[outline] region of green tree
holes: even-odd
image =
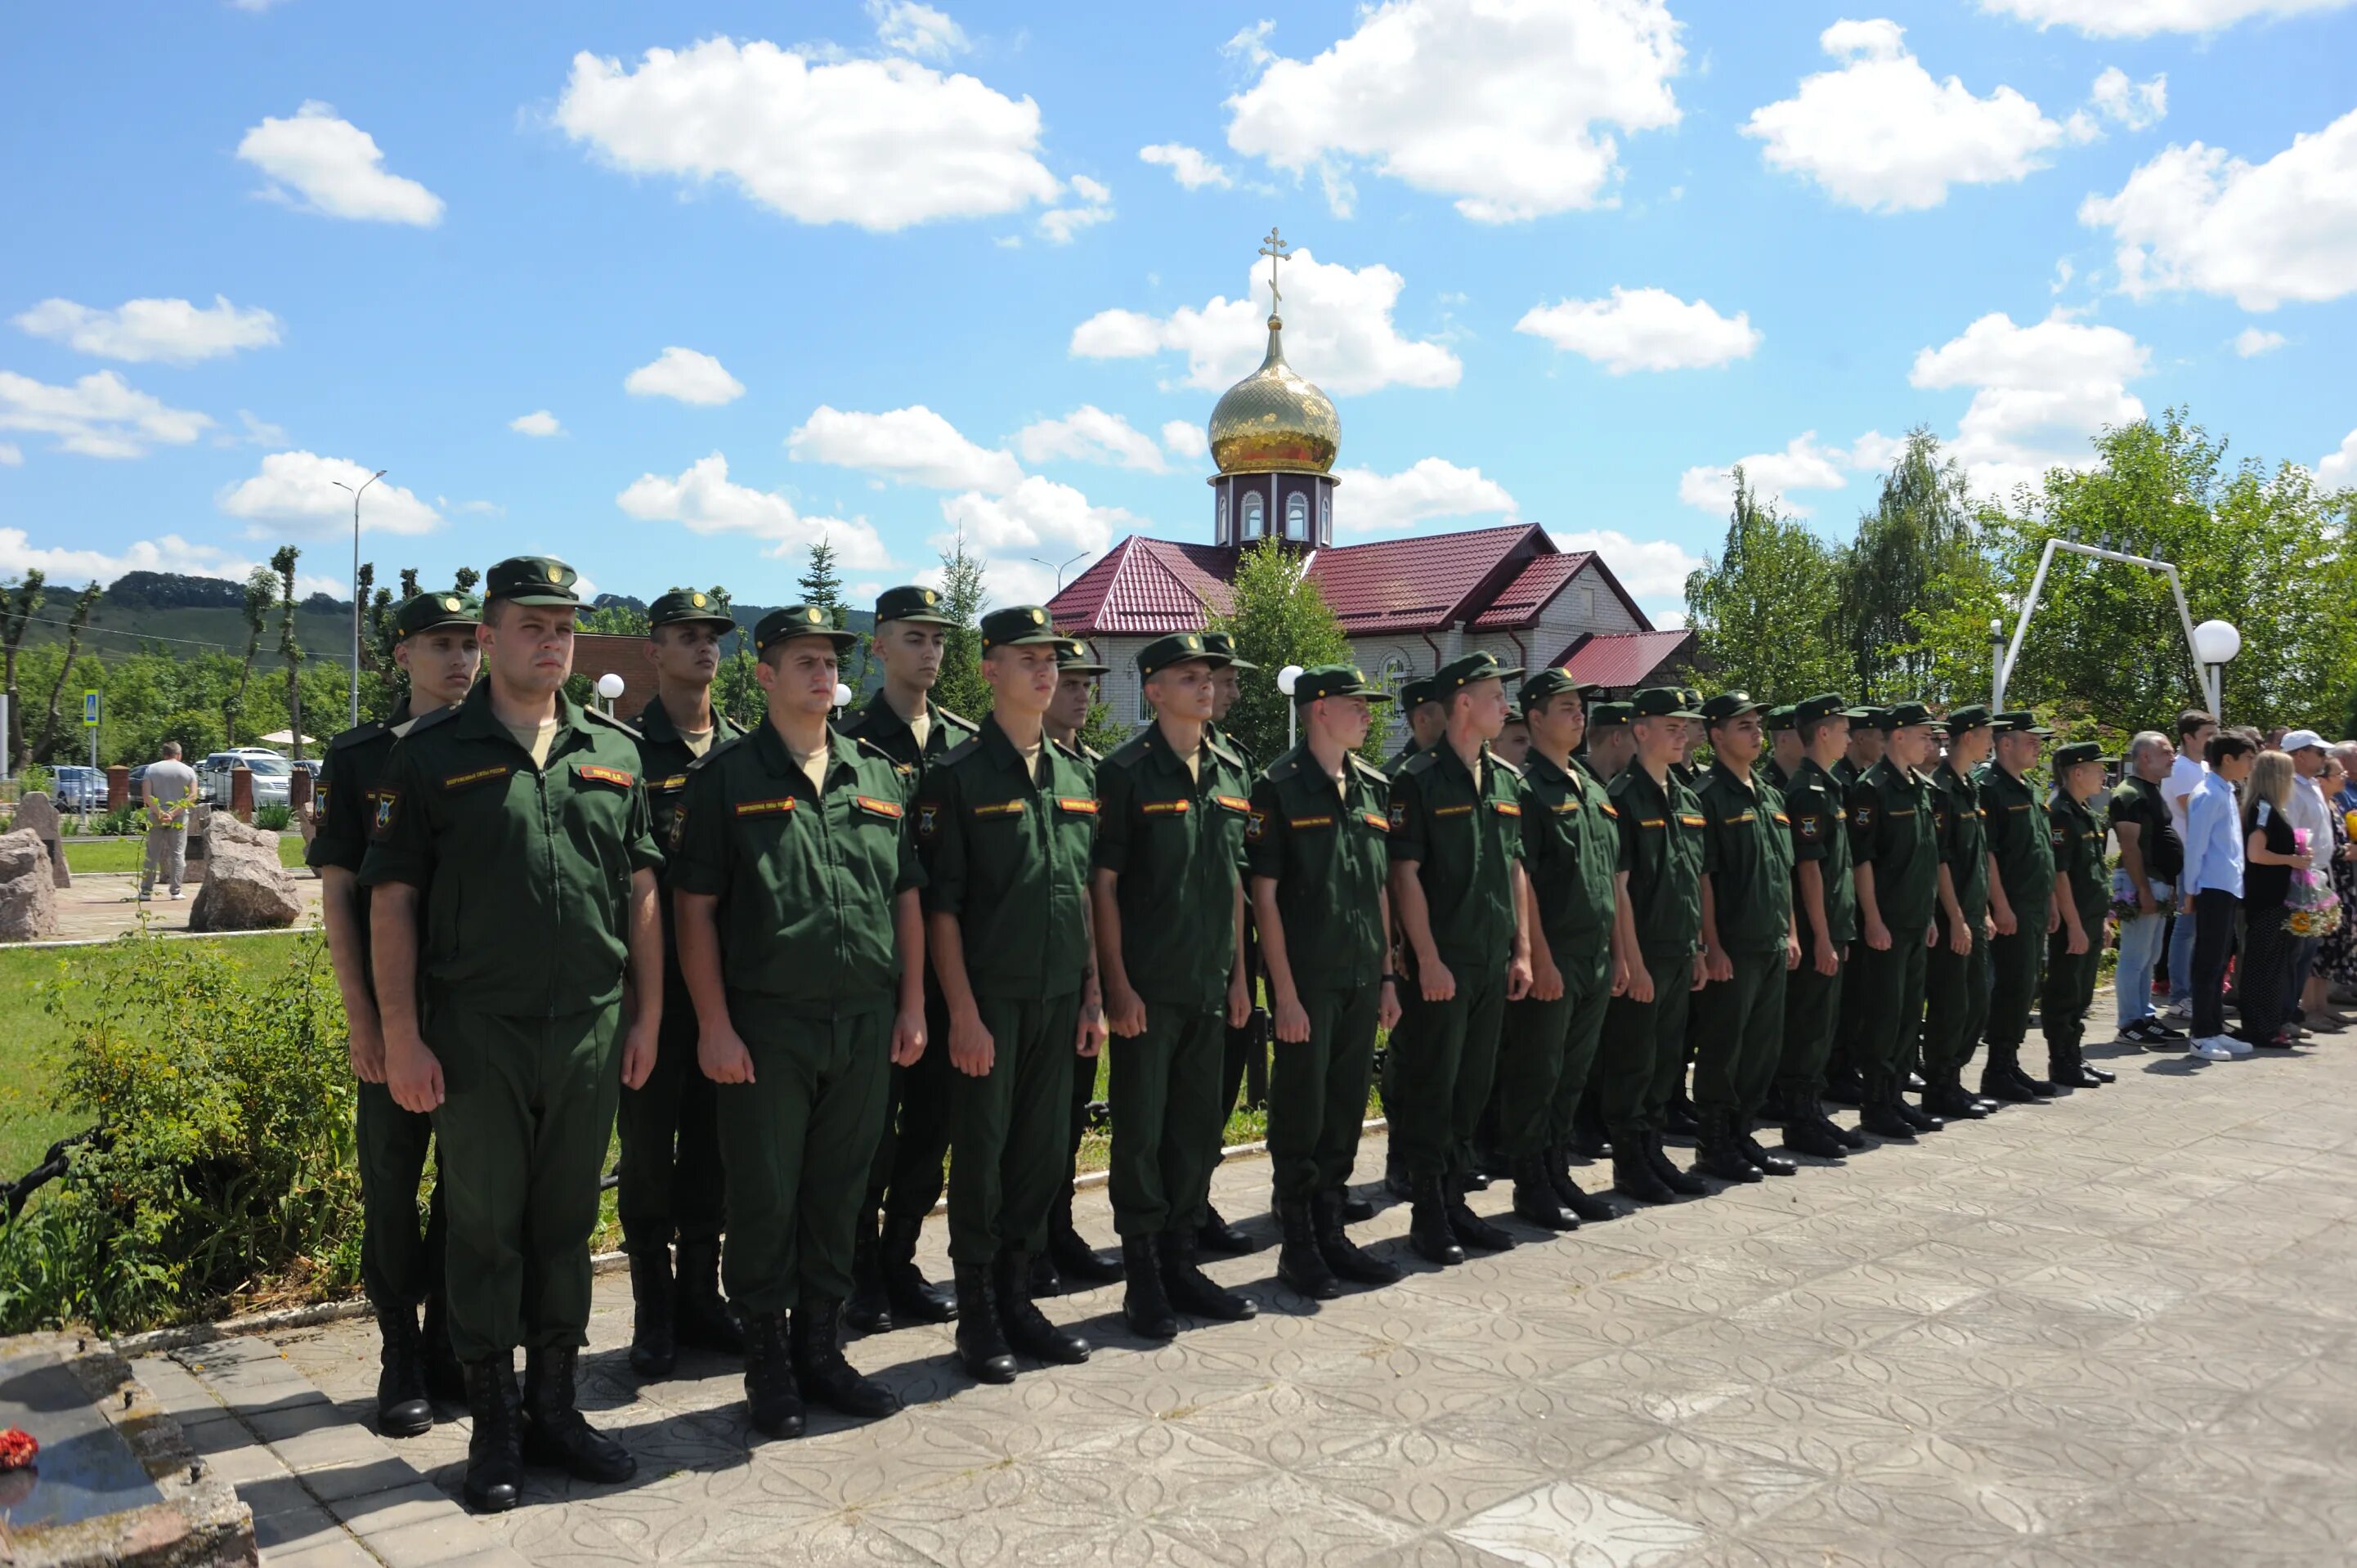
[[[985,563],[971,552],[962,529],[949,550],[941,551],[942,612],[953,623],[946,635],[943,660],[932,696],[937,704],[975,722],[991,708],[991,693],[980,671],[979,615],[986,600]]]
[[[1943,457],[1937,438],[1919,426],[1883,480],[1876,509],[1861,517],[1857,535],[1845,555],[1839,578],[1839,627],[1857,698],[1881,702],[1943,694],[1934,682],[1936,659],[1921,643],[1919,620],[1945,615],[1964,584],[1961,570],[1975,552],[1974,512],[1964,469],[1953,457]]]
[[[1241,555],[1231,585],[1229,613],[1211,617],[1207,628],[1232,636],[1239,656],[1261,667],[1243,679],[1240,694],[1222,726],[1243,742],[1265,767],[1286,750],[1291,699],[1277,690],[1276,674],[1286,666],[1352,661],[1348,638],[1318,586],[1306,574],[1303,558],[1272,537],[1251,545]],[[1369,755],[1378,755],[1385,714],[1370,730]]]
[[[49,689],[41,740],[37,749],[44,758],[53,761],[74,760],[86,754],[87,740],[68,741],[63,735],[61,698],[79,656],[81,640],[92,611],[102,592],[101,585],[93,579],[78,596],[70,613],[64,655],[56,677]]]
[[[1700,661],[1721,690],[1745,691],[1763,698],[1790,701],[1848,685],[1852,665],[1840,639],[1838,553],[1802,522],[1781,516],[1772,502],[1762,503],[1738,466],[1731,515],[1722,552],[1687,577],[1685,591],[1689,622],[1696,635]]]
[[[298,759],[303,756],[302,736],[303,714],[299,683],[303,654],[296,629],[295,613],[297,604],[296,575],[299,549],[292,545],[281,547],[272,557],[272,565],[281,579],[281,633],[278,651],[285,663],[288,717],[287,726],[293,736],[292,753]]]
[[[249,634],[236,690],[222,706],[224,746],[236,746],[243,707],[254,662],[257,657],[268,611],[274,606],[278,596],[277,576],[268,568],[257,566],[250,573],[242,589],[242,610]]]
[[[797,580],[803,605],[823,607],[829,611],[833,624],[838,630],[846,627],[848,609],[843,596],[843,585],[835,565],[836,556],[827,537],[823,535],[810,547],[807,568]]]
[[[7,773],[21,771],[29,759],[24,742],[25,730],[19,679],[19,654],[27,628],[44,603],[46,576],[39,569],[27,570],[21,581],[0,591],[0,663],[5,663],[5,686],[8,707],[6,736],[0,738],[6,750]]]

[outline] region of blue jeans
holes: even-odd
[[[2193,947],[2196,923],[2190,911],[2179,911],[2169,944],[2169,1001],[2172,1006],[2190,1007],[2194,992],[2192,982]]]
[[[2157,880],[2149,885],[2161,909],[2154,914],[2138,916],[2123,923],[2118,929],[2119,955],[2115,977],[2118,1022],[2122,1028],[2152,1015],[2152,976],[2160,957],[2168,921],[2167,911],[2174,902],[2174,888]],[[2172,995],[2176,990],[2180,971],[2173,956],[2170,966]],[[2179,923],[2186,931],[2190,970],[2190,919],[2180,919]]]

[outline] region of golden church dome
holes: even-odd
[[[1285,360],[1281,338],[1282,319],[1274,314],[1268,318],[1269,344],[1264,364],[1224,393],[1215,407],[1209,424],[1210,449],[1221,473],[1329,472],[1338,452],[1339,419],[1334,404],[1317,386],[1299,376]]]

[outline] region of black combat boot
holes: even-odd
[[[1207,1203],[1204,1220],[1196,1231],[1196,1241],[1200,1251],[1226,1255],[1244,1255],[1259,1251],[1260,1243],[1249,1235],[1226,1220],[1216,1208]]]
[[[668,1378],[676,1365],[675,1294],[670,1247],[646,1241],[629,1252],[629,1261],[633,1308],[632,1337],[629,1353],[630,1368],[642,1380]]]
[[[1664,1109],[1664,1132],[1671,1135],[1698,1138],[1701,1133],[1701,1122],[1697,1108],[1682,1084]]]
[[[1922,1101],[1923,1108],[1946,1121],[1983,1119],[1989,1113],[1980,1101],[1962,1086],[1960,1073],[1954,1069],[1942,1069],[1932,1075],[1932,1083]]]
[[[637,1468],[635,1460],[620,1444],[593,1429],[576,1409],[575,1375],[579,1350],[572,1346],[526,1349],[522,1454],[527,1463],[563,1469],[576,1479],[597,1484],[618,1484],[632,1477]]]
[[[1737,1115],[1732,1122],[1737,1146],[1750,1164],[1769,1176],[1790,1176],[1797,1174],[1798,1166],[1792,1160],[1768,1151],[1756,1138],[1753,1121],[1749,1116]]]
[[[1534,1155],[1517,1159],[1512,1166],[1513,1187],[1512,1212],[1518,1219],[1549,1231],[1566,1232],[1577,1228],[1580,1219],[1565,1206],[1557,1193],[1544,1155]]]
[[[1028,1294],[1035,1299],[1049,1298],[1064,1294],[1064,1282],[1050,1255],[1045,1251],[1029,1255]]]
[[[1341,1192],[1331,1189],[1316,1194],[1311,1200],[1314,1241],[1322,1259],[1334,1275],[1352,1283],[1386,1285],[1397,1283],[1403,1276],[1399,1269],[1388,1262],[1366,1251],[1349,1240],[1345,1227],[1346,1210]]]
[[[1869,1146],[1869,1140],[1862,1131],[1855,1127],[1847,1127],[1835,1122],[1824,1110],[1822,1101],[1813,1093],[1808,1098],[1806,1105],[1813,1113],[1815,1121],[1849,1149],[1854,1151],[1862,1150]]]
[[[2066,1047],[2049,1043],[2050,1068],[2048,1079],[2058,1093],[2068,1093],[2077,1089],[2101,1087],[2104,1080],[2090,1074],[2083,1064],[2080,1047],[2074,1045]]]
[[[511,1352],[501,1352],[465,1366],[468,1407],[471,1420],[463,1495],[468,1509],[478,1513],[505,1512],[515,1508],[522,1476],[521,1404]]]
[[[1176,1335],[1178,1326],[1164,1286],[1159,1267],[1157,1240],[1153,1235],[1133,1235],[1123,1238],[1123,1257],[1125,1283],[1123,1315],[1132,1331],[1143,1338],[1167,1341]]]
[[[1825,1118],[1813,1095],[1794,1091],[1781,1096],[1773,1110],[1783,1124],[1783,1144],[1792,1151],[1815,1158],[1842,1160],[1850,1150],[1837,1129]]]
[[[1545,1153],[1545,1174],[1559,1203],[1583,1222],[1599,1222],[1617,1218],[1617,1211],[1601,1198],[1585,1192],[1568,1172],[1569,1147],[1558,1144]]]
[[[1901,1096],[1894,1094],[1894,1101],[1897,1111],[1919,1133],[1943,1131],[1945,1125],[1944,1120],[1924,1108],[1909,1102]]]
[[[1040,1361],[1057,1365],[1077,1365],[1088,1360],[1092,1348],[1084,1338],[1057,1326],[1036,1306],[1028,1293],[1028,1257],[1018,1250],[1003,1250],[993,1263],[993,1294],[1006,1341],[1014,1350]]]
[[[1465,1200],[1472,1189],[1470,1176],[1452,1177],[1452,1197],[1447,1209],[1449,1230],[1460,1247],[1493,1252],[1512,1250],[1516,1244],[1514,1238],[1508,1232],[1474,1213]]]
[[[1825,1081],[1820,1098],[1840,1105],[1863,1108],[1865,1102],[1865,1081],[1854,1064],[1845,1058],[1828,1063]]]
[[[879,1245],[879,1262],[886,1294],[894,1321],[903,1326],[920,1323],[947,1323],[956,1316],[953,1295],[926,1280],[914,1262],[913,1252],[921,1231],[922,1220],[888,1217],[884,1222]]]
[[[1414,1181],[1395,1154],[1387,1150],[1385,1165],[1384,1185],[1387,1192],[1394,1198],[1403,1201],[1412,1201],[1414,1197]]]
[[[734,1312],[720,1293],[720,1247],[717,1240],[683,1241],[677,1246],[677,1270],[674,1285],[675,1337],[678,1345],[737,1357],[744,1353],[744,1337]]]
[[[435,1418],[425,1384],[424,1349],[414,1307],[404,1305],[378,1305],[375,1315],[381,1337],[380,1374],[376,1388],[376,1418],[379,1433],[389,1437],[411,1437],[430,1431]]]
[[[1445,1177],[1437,1174],[1415,1177],[1412,1185],[1412,1209],[1408,1237],[1413,1249],[1428,1262],[1446,1266],[1462,1263],[1466,1255],[1450,1225],[1448,1188]]]
[[[804,1300],[791,1315],[789,1353],[794,1379],[804,1396],[844,1413],[864,1419],[881,1419],[899,1411],[899,1398],[883,1385],[858,1373],[844,1356],[841,1345],[842,1302],[832,1298],[816,1296]]]
[[[1661,1182],[1673,1192],[1681,1196],[1706,1196],[1711,1191],[1706,1184],[1674,1164],[1666,1153],[1662,1133],[1652,1133],[1644,1135],[1643,1147],[1647,1160]]]
[[[1865,1098],[1859,1122],[1860,1130],[1889,1141],[1914,1141],[1916,1128],[1900,1111],[1896,1079],[1890,1075],[1878,1072],[1865,1079]]]
[[[1048,1256],[1052,1259],[1055,1269],[1064,1279],[1082,1285],[1120,1282],[1125,1271],[1120,1254],[1094,1250],[1077,1233],[1072,1218],[1073,1197],[1068,1186],[1051,1208]]]
[[[468,1398],[464,1366],[457,1359],[450,1338],[446,1294],[438,1285],[428,1293],[425,1302],[423,1336],[425,1361],[425,1384],[430,1398],[439,1404],[464,1407]]]
[[[1345,1187],[1338,1194],[1341,1218],[1345,1223],[1361,1223],[1375,1219],[1376,1210],[1372,1202]]]
[[[1701,1112],[1697,1157],[1693,1173],[1730,1183],[1755,1184],[1764,1180],[1763,1173],[1746,1158],[1735,1139],[1732,1116],[1725,1108],[1713,1107]]]
[[[1988,1046],[1979,1092],[1983,1098],[2004,1103],[2030,1103],[2040,1098],[2019,1072],[2017,1063],[2018,1047]]]
[[[1566,1141],[1566,1153],[1584,1161],[1593,1161],[1603,1156],[1610,1140],[1602,1119],[1599,1104],[1594,1095],[1585,1095],[1575,1112],[1571,1133]]]
[[[1192,1230],[1165,1231],[1160,1238],[1159,1253],[1164,1286],[1170,1303],[1178,1311],[1218,1322],[1243,1321],[1257,1316],[1257,1302],[1224,1289],[1202,1273],[1197,1261],[1196,1238]]]
[[[788,1344],[788,1322],[784,1313],[755,1314],[747,1324],[744,1380],[750,1425],[766,1436],[787,1439],[801,1437],[806,1429],[806,1409],[795,1381]]]
[[[1673,1202],[1677,1195],[1657,1173],[1648,1153],[1649,1136],[1634,1127],[1616,1127],[1611,1130],[1611,1153],[1615,1188],[1636,1202],[1651,1205]]]
[[[852,1270],[853,1292],[846,1305],[845,1319],[853,1327],[870,1334],[892,1329],[891,1309],[882,1277],[878,1232],[878,1212],[873,1205],[863,1205],[858,1215],[855,1235]]]
[[[1311,1300],[1329,1300],[1340,1295],[1340,1283],[1318,1247],[1308,1197],[1281,1199],[1277,1208],[1282,1238],[1275,1273],[1279,1282]]]

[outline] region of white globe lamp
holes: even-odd
[[[596,689],[598,695],[610,702],[623,694],[626,685],[624,679],[617,673],[609,671],[601,675],[597,682]]]
[[[1303,667],[1297,664],[1287,664],[1277,672],[1276,683],[1281,693],[1289,699],[1294,695],[1297,682],[1303,671]],[[1287,708],[1288,746],[1297,741],[1297,708],[1288,702]]]
[[[834,689],[834,704],[837,709],[847,707],[851,702],[853,695],[851,688],[846,684],[839,682]]]
[[[2212,618],[2194,627],[2193,637],[2196,655],[2204,664],[2216,665],[2231,662],[2238,656],[2242,646],[2242,638],[2238,628],[2225,620]]]
[[[1296,664],[1288,664],[1279,671],[1276,679],[1276,683],[1281,693],[1289,697],[1294,694],[1298,679],[1303,672],[1303,667]]]

